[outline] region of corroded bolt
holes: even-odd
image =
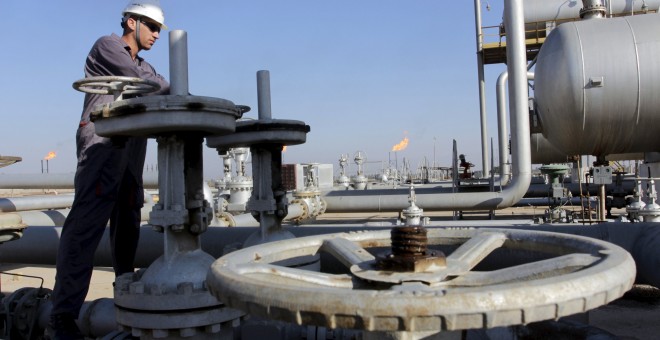
[[[399,271],[404,272],[426,272],[435,270],[446,267],[446,259],[444,254],[439,251],[428,251],[427,243],[428,245],[427,230],[422,226],[401,226],[392,228],[391,233],[391,247],[392,253],[383,256],[379,256],[376,263],[377,267],[383,270]]]
[[[391,233],[391,245],[392,253],[396,256],[420,256],[426,253],[428,240],[427,235],[427,231],[424,227],[418,226],[402,226],[398,227],[392,228]]]

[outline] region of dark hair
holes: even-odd
[[[123,29],[127,29],[126,22],[129,18],[133,18],[134,20],[138,20],[139,17],[138,16],[130,15],[125,15],[122,19],[120,25],[122,28]]]

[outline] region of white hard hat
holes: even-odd
[[[131,0],[122,12],[122,16],[124,17],[128,14],[134,14],[134,15],[147,17],[160,24],[162,29],[168,29],[164,22],[164,14],[161,8],[158,0]]]

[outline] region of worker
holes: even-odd
[[[465,155],[460,153],[459,157],[460,161],[459,167],[463,168],[463,172],[460,176],[461,179],[467,179],[472,178],[472,173],[470,172],[470,168],[475,166],[474,165],[474,164],[470,162],[466,161]]]
[[[78,162],[74,181],[75,191],[74,202],[62,228],[56,264],[56,280],[52,296],[52,308],[49,331],[54,339],[84,339],[75,321],[88,292],[93,268],[93,256],[110,220],[110,238],[115,276],[134,271],[133,265],[139,236],[140,212],[144,202],[142,176],[146,150],[146,138],[138,137],[125,138],[120,144],[115,140],[96,135],[94,123],[90,121],[90,113],[95,106],[113,101],[113,95],[85,94],[82,116],[76,133]],[[108,76],[121,76],[136,77],[156,82],[161,86],[160,90],[151,94],[169,94],[169,84],[153,67],[138,55],[139,51],[150,50],[159,37],[161,29],[166,29],[163,12],[158,1],[135,0],[129,2],[122,13],[121,25],[123,32],[121,37],[115,34],[99,38],[91,48],[84,67],[85,77]]]

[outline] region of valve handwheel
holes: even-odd
[[[391,246],[389,230],[343,233],[306,237],[269,243],[243,249],[224,256],[214,262],[206,280],[212,294],[230,307],[244,310],[254,315],[301,324],[384,332],[413,331],[445,331],[506,326],[552,319],[586,311],[608,303],[621,296],[632,287],[635,277],[635,265],[631,256],[619,246],[595,239],[565,234],[513,229],[436,228],[428,230],[428,247],[440,249],[440,259],[430,265],[424,264],[414,270],[393,269],[379,265],[378,252]],[[314,272],[280,266],[275,263],[296,257],[312,255],[325,252],[343,264],[343,273]]]
[[[160,85],[153,81],[135,77],[117,76],[100,76],[98,77],[91,77],[78,80],[73,83],[73,88],[79,91],[86,93],[112,95],[118,96],[119,95],[148,93],[157,91],[160,89]]]

